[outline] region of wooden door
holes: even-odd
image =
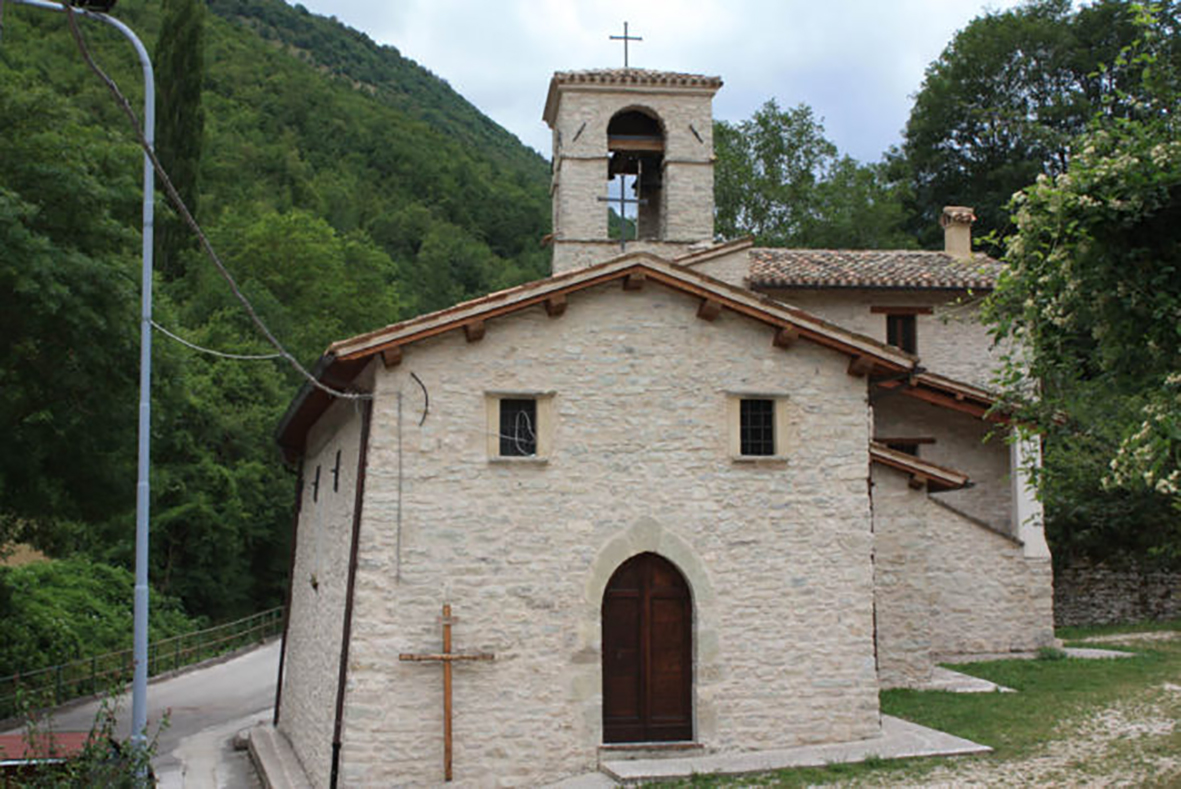
[[[644,553],[627,560],[611,577],[603,597],[602,616],[604,743],[673,741],[692,740],[692,621],[690,593],[685,579],[674,565],[656,554]]]

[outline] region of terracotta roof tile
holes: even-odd
[[[748,284],[753,288],[798,287],[945,288],[992,289],[1003,264],[985,255],[977,254],[969,261],[936,251],[886,250],[826,250],[758,248],[752,250]]]
[[[632,68],[616,68],[554,72],[553,82],[559,84],[581,83],[602,84],[629,84],[662,85],[720,88],[722,84],[721,77],[684,73]]]

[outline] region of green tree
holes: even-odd
[[[836,160],[816,187],[814,198],[815,211],[803,224],[800,242],[802,246],[817,248],[904,249],[917,247],[915,238],[905,230],[906,216],[903,201],[905,185],[890,180],[888,166],[884,163],[862,164],[847,155]]]
[[[134,445],[138,338],[135,236],[122,219],[136,213],[135,150],[81,119],[72,105],[34,82],[0,67],[0,116],[5,118],[4,144],[0,148],[0,362],[0,422],[4,427],[4,446],[0,456],[0,520],[19,521],[27,528],[47,529],[60,522],[98,520],[113,516],[134,501]]]
[[[131,645],[134,576],[128,570],[77,558],[37,562],[16,568],[0,567],[0,611],[5,627],[5,637],[0,644],[0,677],[80,658],[126,648]],[[176,599],[155,593],[152,598],[149,628],[153,640],[195,630],[198,624],[184,614]]]
[[[883,165],[863,165],[848,156],[839,156],[836,146],[824,136],[823,125],[805,103],[784,111],[771,98],[750,119],[736,123],[716,122],[714,139],[716,157],[715,180],[716,232],[725,237],[754,235],[758,243],[771,246],[834,247],[910,247],[915,243],[902,232],[903,213],[898,185],[889,181]]]
[[[158,100],[156,147],[161,162],[182,199],[194,215],[198,215],[199,171],[204,135],[204,115],[201,97],[204,75],[204,6],[202,0],[163,0],[161,28],[154,55],[154,64],[158,78]],[[156,224],[155,267],[169,279],[181,275],[181,251],[195,246],[193,234],[170,209]]]
[[[1134,4],[1119,0],[1102,0],[1075,10],[1069,0],[1033,0],[1016,8],[979,17],[958,33],[938,59],[929,66],[906,127],[903,148],[894,158],[894,177],[914,184],[908,207],[912,231],[928,245],[938,242],[937,220],[944,204],[968,204],[976,207],[976,235],[1011,231],[1006,205],[1013,194],[1031,183],[1041,173],[1056,175],[1066,171],[1075,138],[1099,111],[1113,117],[1134,117],[1145,92],[1137,71],[1120,64],[1120,52],[1138,36]],[[1161,56],[1176,61],[1181,58],[1181,48],[1176,37],[1177,9],[1172,1],[1161,4],[1160,25],[1173,34],[1162,42]]]
[[[1176,517],[1160,519],[1162,503],[1181,508],[1181,195],[1181,131],[1175,117],[1181,82],[1168,56],[1170,28],[1165,19],[1149,17],[1142,23],[1140,40],[1115,62],[1116,67],[1142,74],[1134,119],[1101,112],[1092,128],[1072,142],[1073,155],[1061,175],[1040,178],[1013,200],[1015,233],[1005,240],[1005,261],[1009,264],[985,310],[997,336],[1011,341],[1018,351],[1010,356],[1003,383],[1014,400],[1023,403],[1022,416],[1049,431],[1045,489],[1059,491],[1063,499],[1100,488],[1100,481],[1123,488],[1115,497],[1138,497],[1154,515],[1144,523],[1119,522],[1135,534],[1109,534],[1096,542],[1101,549],[1148,543],[1146,550],[1181,560],[1181,528]],[[1079,456],[1085,451],[1095,455],[1094,474],[1078,480]],[[1032,380],[1038,384],[1039,398],[1024,401]]]
[[[714,140],[717,161],[715,179],[716,231],[725,237],[753,234],[761,244],[780,246],[797,243],[804,227],[816,211],[815,188],[837,157],[837,149],[824,135],[823,126],[806,104],[782,111],[774,99],[769,99],[750,119],[733,124],[722,121],[716,122]]]

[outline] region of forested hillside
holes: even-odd
[[[225,261],[271,328],[307,364],[332,340],[546,273],[547,257],[539,242],[548,229],[548,165],[425,69],[341,25],[276,0],[215,0],[206,8],[190,0],[121,0],[116,13],[154,50],[161,107],[157,147]],[[125,120],[99,80],[85,68],[62,16],[11,4],[5,10],[0,61],[0,417],[7,434],[0,460],[0,546],[13,537],[30,540],[51,553],[130,567],[134,525],[141,157]],[[158,589],[179,598],[189,613],[221,619],[280,602],[286,568],[294,475],[282,467],[271,434],[299,379],[276,361],[229,360],[191,350],[157,332],[153,397],[152,579]],[[219,351],[254,354],[270,352],[162,199],[156,213],[165,238],[158,252],[155,319],[172,333]],[[89,47],[139,111],[143,99],[139,70],[128,42],[103,26],[83,23]],[[197,43],[199,57],[173,57],[155,45],[166,15],[169,47]],[[185,98],[184,82],[197,79],[199,106]]]

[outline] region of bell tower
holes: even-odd
[[[552,131],[553,145],[551,192],[554,230],[552,270],[554,274],[598,263],[620,254],[622,249],[649,251],[667,258],[683,253],[690,244],[713,240],[713,189],[712,98],[723,82],[717,77],[626,68],[555,73],[550,84],[543,117]],[[608,220],[611,213],[628,215],[627,222],[609,226]]]

